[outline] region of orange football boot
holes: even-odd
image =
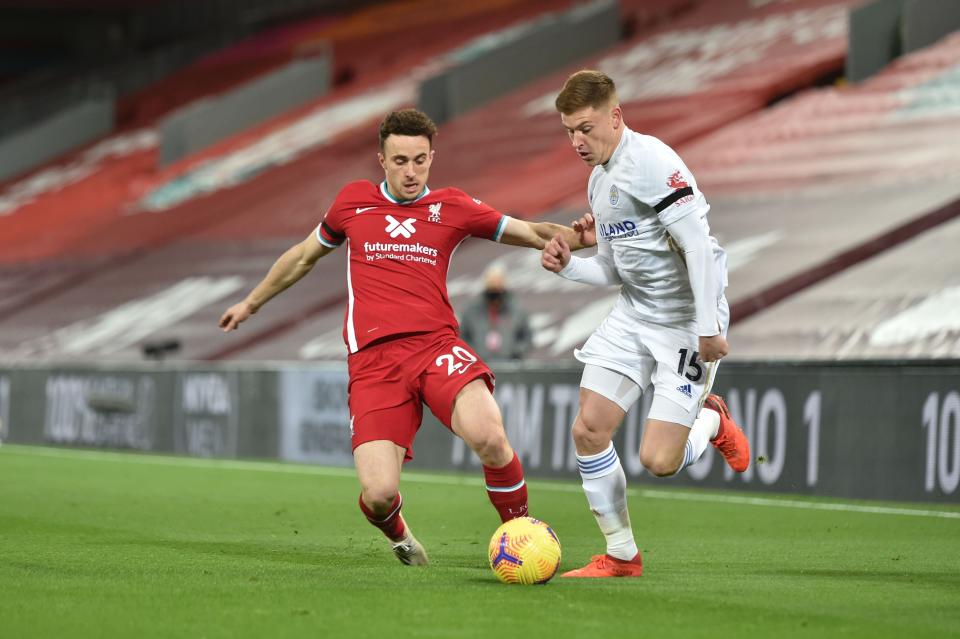
[[[560,577],[587,578],[633,577],[642,577],[643,569],[641,554],[639,552],[632,560],[623,560],[615,558],[607,554],[594,555],[589,563],[581,568],[563,573]]]
[[[720,417],[720,423],[717,436],[709,441],[718,449],[725,459],[728,465],[735,471],[741,473],[748,468],[750,461],[750,447],[749,442],[742,430],[733,420],[723,399],[715,394],[710,394],[704,402],[704,406],[718,413]]]

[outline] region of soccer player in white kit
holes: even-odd
[[[653,384],[654,394],[640,446],[640,460],[648,471],[657,476],[670,476],[696,461],[711,442],[736,472],[744,472],[750,462],[749,442],[733,421],[721,397],[709,394],[718,362],[729,351],[725,337],[730,313],[723,291],[727,283],[726,254],[710,234],[706,217],[709,207],[694,178],[677,154],[659,139],[632,131],[624,123],[613,80],[601,72],[585,70],[569,76],[555,103],[575,151],[593,169],[587,185],[591,212],[573,224],[578,231],[595,231],[598,254],[588,258],[575,257],[559,235],[549,242],[542,254],[543,267],[573,281],[602,286],[620,285],[621,292],[614,309],[575,355],[585,365],[580,386],[580,408],[572,428],[585,495],[607,543],[606,554],[596,555],[585,567],[565,573],[563,577],[614,577],[642,575],[642,559],[633,536],[626,500],[626,478],[611,437],[644,389]]]

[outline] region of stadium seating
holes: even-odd
[[[372,127],[387,109],[413,102],[416,80],[436,55],[462,43],[439,24],[433,49],[382,68],[384,49],[369,48],[377,33],[358,17],[341,47],[355,64],[355,78],[325,98],[158,173],[154,167],[155,139],[150,128],[133,129],[49,170],[87,172],[62,190],[25,194],[25,181],[0,192],[0,212],[0,287],[13,293],[0,304],[0,357],[16,359],[101,357],[139,360],[144,329],[129,328],[184,299],[181,315],[150,320],[148,335],[179,337],[182,357],[205,359],[326,359],[344,356],[339,330],[346,295],[343,256],[330,257],[294,293],[281,296],[238,333],[222,337],[214,325],[225,304],[257,282],[284,246],[310,232],[340,184],[360,176],[378,176]],[[731,254],[730,300],[740,324],[733,328],[737,356],[759,358],[773,353],[782,311],[795,302],[812,315],[829,290],[805,302],[804,288],[855,264],[870,273],[872,239],[888,233],[886,250],[944,217],[928,217],[959,198],[956,175],[957,40],[951,39],[903,59],[862,86],[814,89],[777,101],[839,73],[844,62],[846,2],[809,1],[752,5],[734,0],[709,3],[678,3],[617,48],[581,66],[599,66],[619,78],[628,124],[677,146],[712,203],[711,225]],[[512,214],[566,222],[585,208],[586,170],[569,149],[549,100],[571,68],[543,79],[445,125],[438,139],[433,185],[454,184]],[[604,314],[617,292],[563,283],[539,270],[536,253],[476,242],[464,244],[451,270],[451,297],[456,307],[477,291],[476,273],[492,260],[505,261],[538,326],[536,357],[564,359]],[[510,10],[450,18],[475,25],[474,35],[530,15],[520,4],[490,2]],[[889,254],[892,264],[917,263],[909,242]],[[904,295],[892,303],[902,308],[915,299]],[[627,3],[624,9],[640,11],[647,3]],[[394,81],[399,68],[414,70]],[[851,348],[847,356],[874,351]]]
[[[768,200],[789,203],[778,221],[782,233],[795,239],[791,251],[771,253],[740,283],[754,299],[744,299],[733,334],[742,357],[832,358],[837,357],[955,357],[960,325],[955,316],[960,260],[955,250],[960,212],[960,162],[955,151],[960,142],[960,33],[933,46],[901,59],[863,85],[810,93],[707,138],[689,154],[700,162],[699,170],[721,194],[717,205],[734,209],[744,199],[754,221],[769,214]],[[797,252],[818,256],[822,263],[797,269]],[[776,264],[781,270],[779,289],[763,273]],[[781,297],[786,300],[766,310],[761,310]]]
[[[392,86],[393,102],[376,102],[338,127],[347,138],[350,129],[378,118],[392,105],[412,102],[416,81],[402,76],[414,65],[422,76],[436,56],[473,37],[564,2],[557,0],[532,7],[517,0],[479,2],[453,12],[436,12],[437,0],[414,0],[373,7],[341,22],[315,24],[304,34],[298,30],[278,35],[279,45],[264,35],[265,64],[274,66],[321,37],[333,39],[335,54],[349,60],[353,80],[334,93],[301,110],[278,119],[158,173],[156,166],[156,131],[150,126],[124,131],[7,186],[0,198],[0,261],[9,263],[70,255],[95,255],[163,244],[187,230],[173,224],[174,235],[154,231],[149,221],[139,228],[142,218],[128,215],[141,209],[138,200],[166,182],[189,180],[189,172],[196,164],[245,148],[269,135],[298,123],[318,110],[340,106],[340,113],[353,107],[349,99],[362,100],[385,91],[396,76],[401,78],[400,90]],[[202,61],[135,99],[143,105],[125,108],[144,112],[134,122],[152,121],[189,99],[197,99],[232,86],[265,68],[250,62],[250,48],[258,49],[256,40]],[[387,36],[411,28],[430,28],[435,35],[426,44],[411,48],[401,55],[393,55]],[[196,215],[177,210],[164,218],[164,229],[172,216],[188,218],[190,230],[196,229]],[[64,210],[71,210],[72,225],[58,224]],[[266,153],[269,164],[283,151],[271,148]],[[286,235],[288,228],[278,228],[275,234]],[[350,152],[339,140],[337,150]],[[329,139],[327,122],[322,135]],[[363,146],[351,153],[356,157]],[[251,229],[251,237],[261,233]]]

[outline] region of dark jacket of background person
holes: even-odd
[[[465,309],[460,320],[461,336],[485,362],[522,359],[531,346],[532,340],[531,330],[527,313],[516,301],[508,290],[486,288],[480,296]]]

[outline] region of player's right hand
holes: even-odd
[[[571,258],[570,246],[558,235],[550,240],[542,251],[541,262],[542,266],[547,270],[558,274],[569,262]]]
[[[718,361],[724,357],[729,353],[729,347],[724,335],[716,335],[714,336],[699,336],[699,349],[700,359],[705,362],[713,362]]]
[[[226,332],[236,330],[240,324],[257,311],[248,301],[244,301],[229,307],[220,319],[219,326]]]
[[[595,246],[597,242],[595,226],[595,219],[592,213],[586,213],[580,218],[572,222],[573,229],[579,234],[581,243],[584,247]]]

